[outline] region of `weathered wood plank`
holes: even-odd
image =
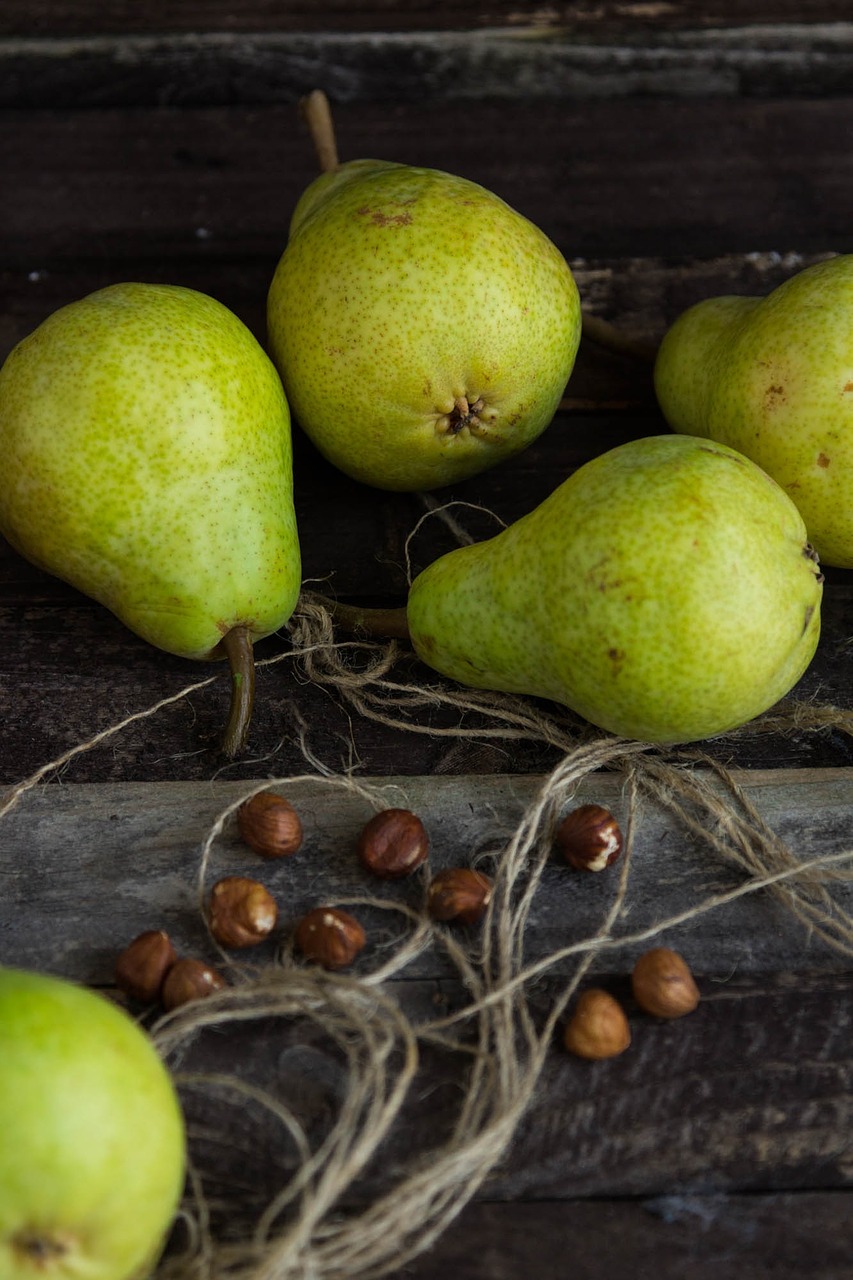
[[[614,951],[587,981],[603,983],[626,1004],[633,1043],[622,1057],[595,1066],[569,1057],[554,1043],[513,1146],[482,1190],[487,1198],[525,1199],[675,1194],[716,1195],[729,1190],[845,1186],[852,1179],[850,1128],[853,1117],[849,972],[835,972],[839,959],[802,936],[761,894],[664,936],[693,963],[703,996],[698,1010],[678,1023],[662,1023],[637,1011],[625,976],[637,947]],[[239,791],[230,783],[191,787],[45,787],[2,822],[0,887],[0,960],[107,983],[116,951],[138,928],[166,925],[185,954],[211,955],[196,911],[195,876],[202,827]],[[284,1098],[312,1142],[320,1141],[340,1103],[345,1077],[340,1054],[311,1022],[266,1018],[202,1033],[172,1065],[178,1070],[229,1074]],[[195,1157],[216,1213],[224,1211],[231,1225],[250,1218],[295,1168],[293,1152],[263,1113],[241,1096],[194,1088],[184,1092]],[[229,829],[215,853],[211,873],[256,873],[277,891],[286,921],[327,894],[376,896],[377,888],[355,868],[351,844],[367,808],[348,799],[332,801],[313,783],[300,802],[308,836],[303,852],[271,868],[240,848]],[[491,834],[502,831],[534,789],[535,779],[402,781],[393,798],[416,805],[431,827],[436,865],[472,855]],[[434,1150],[453,1123],[466,1061],[424,1043],[420,1073],[379,1159],[347,1194],[346,1203],[358,1204],[392,1186],[414,1156]],[[853,771],[810,775],[763,774],[748,780],[749,793],[769,820],[776,822],[802,851],[846,847],[853,803]],[[692,846],[648,816],[639,836],[629,913],[617,927],[633,931],[684,903],[685,895],[729,882],[722,869],[703,864]],[[549,868],[528,928],[531,958],[595,927],[605,909],[606,879],[571,875],[555,865]],[[434,955],[412,964],[388,985],[415,1026],[467,1003],[469,996]],[[386,960],[396,932],[377,908],[358,907],[371,939],[362,970]],[[540,1026],[572,969],[563,963],[530,985],[531,1012]],[[615,779],[597,776],[579,793],[619,806]],[[380,886],[384,896],[418,904],[418,885]],[[254,957],[268,963],[271,950],[261,947]]]
[[[693,1015],[667,1024],[639,1014],[618,979],[604,979],[609,989],[626,1004],[632,1031],[632,1046],[618,1058],[592,1064],[569,1056],[556,1041],[538,1078],[535,1092],[511,1145],[480,1190],[476,1199],[513,1201],[506,1214],[513,1217],[519,1202],[664,1195],[715,1197],[731,1191],[849,1188],[853,1175],[850,1136],[853,1119],[853,1066],[849,1057],[851,978],[781,976],[716,985],[701,980],[702,1001]],[[339,1108],[347,1080],[341,1054],[311,1022],[266,1019],[206,1030],[173,1065],[176,1071],[220,1073],[271,1092],[290,1108],[313,1145],[323,1140]],[[183,1090],[194,1153],[215,1213],[229,1223],[250,1221],[271,1195],[289,1180],[297,1166],[294,1150],[265,1112],[242,1096],[213,1087]],[[420,1069],[381,1152],[343,1197],[344,1204],[359,1205],[390,1189],[417,1162],[428,1159],[450,1136],[468,1071],[463,1057],[422,1044]],[[418,1025],[465,999],[456,985],[398,981],[392,990],[407,1015]],[[543,1019],[558,988],[546,981],[530,1003],[534,1018]]]
[[[834,100],[671,103],[654,99],[583,104],[471,104],[461,116],[457,108],[355,104],[336,111],[341,156],[369,155],[451,170],[483,183],[541,226],[570,260],[662,257],[671,263],[728,253],[849,251],[853,245],[848,217],[853,181],[847,159],[853,128],[853,98]],[[317,172],[313,151],[293,107],[251,110],[163,110],[132,112],[7,112],[0,115],[0,164],[6,180],[0,214],[0,265],[14,316],[20,297],[51,300],[54,273],[89,273],[90,278],[121,279],[131,268],[144,279],[215,280],[223,301],[245,304],[251,285],[253,317],[259,317],[295,202]]]
[[[822,23],[840,21],[850,16],[846,0],[751,0],[676,0],[652,5],[638,0],[603,0],[593,5],[577,0],[543,6],[538,0],[404,0],[321,0],[250,0],[235,7],[229,0],[183,0],[179,5],[158,0],[143,6],[126,4],[121,0],[37,0],[29,5],[23,0],[6,0],[0,13],[0,34],[57,36],[121,33],[220,31],[367,31],[463,29],[500,26],[568,27],[583,30],[656,30],[691,25],[710,27],[764,23]]]
[[[738,1280],[803,1280],[839,1280],[848,1273],[853,1252],[853,1209],[849,1194],[828,1192],[755,1196],[665,1196],[643,1201],[548,1202],[508,1206],[504,1203],[471,1204],[430,1252],[400,1273],[398,1280],[505,1280],[535,1275],[538,1280],[564,1280],[569,1267],[574,1280],[611,1280],[630,1276],[640,1280],[717,1280],[736,1273]]]
[[[453,102],[460,104],[497,98],[509,101],[599,99],[653,94],[677,97],[763,95],[842,95],[848,93],[853,63],[853,25],[842,23],[650,31],[525,26],[489,27],[459,32],[440,29],[440,20],[433,19],[439,30],[398,32],[276,31],[264,34],[209,31],[175,34],[12,37],[0,41],[0,105],[10,107],[150,106],[161,105],[203,106],[292,102],[318,83],[338,101]]]
[[[110,982],[114,958],[132,937],[146,928],[167,928],[180,949],[214,957],[198,907],[197,877],[201,844],[216,816],[248,790],[245,784],[221,781],[202,783],[55,785],[32,790],[0,824],[0,961],[41,966],[89,982]],[[307,839],[298,856],[266,864],[240,842],[233,819],[215,850],[205,885],[225,874],[250,874],[264,881],[282,904],[278,946],[303,912],[328,899],[383,898],[422,910],[425,879],[378,885],[353,855],[358,833],[372,811],[366,800],[313,780],[289,791],[302,816]],[[477,858],[487,869],[541,784],[541,777],[506,776],[381,779],[385,804],[409,806],[422,816],[432,840],[432,866],[468,865]],[[672,929],[668,937],[689,955],[695,971],[720,978],[779,969],[830,972],[849,968],[849,958],[830,949],[762,891]],[[705,846],[645,801],[635,843],[630,898],[613,936],[627,937],[692,908],[709,895],[740,884],[741,874],[712,857]],[[853,825],[853,770],[775,771],[744,777],[747,794],[773,828],[803,857],[847,850]],[[614,891],[614,877],[574,875],[554,859],[548,866],[530,918],[528,956],[532,962],[595,933]],[[374,969],[391,943],[406,931],[403,916],[363,906],[372,943],[359,962],[361,972]],[[602,774],[583,783],[575,798],[607,804],[624,821],[621,779]],[[446,977],[453,972],[439,946],[412,960],[407,977]],[[626,972],[643,946],[629,943],[598,958],[598,970]],[[853,908],[853,884],[835,887],[836,902]],[[573,973],[576,959],[561,960],[554,972]],[[276,949],[272,940],[254,954],[270,959]]]

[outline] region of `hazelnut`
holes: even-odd
[[[178,957],[167,932],[160,930],[149,930],[140,934],[121,952],[116,961],[114,973],[117,986],[132,999],[145,1003],[151,1003],[159,998],[165,976]]]
[[[358,844],[358,854],[363,865],[375,875],[384,878],[398,878],[408,875],[426,860],[429,850],[428,835],[420,818],[410,811],[402,809],[388,809],[378,813],[368,821],[361,833]]]
[[[591,988],[580,994],[573,1015],[564,1030],[564,1045],[569,1052],[586,1059],[595,1060],[610,1058],[619,1055],[630,1046],[631,1036],[626,1015],[617,1000],[603,989]]]
[[[427,910],[434,920],[453,921],[462,924],[472,924],[480,920],[485,913],[492,894],[492,880],[477,870],[466,868],[455,868],[440,870],[429,884],[427,895]]]
[[[161,996],[165,1010],[170,1011],[184,1004],[197,999],[204,998],[225,987],[226,981],[219,972],[202,961],[190,958],[181,958],[176,961],[169,971],[163,985]]]
[[[699,1004],[700,994],[690,969],[682,957],[676,952],[664,947],[657,947],[641,955],[634,966],[631,979],[633,993],[638,1005],[646,1012],[661,1018],[677,1018],[692,1012]]]
[[[297,948],[307,960],[317,963],[327,969],[336,970],[347,967],[356,957],[366,943],[366,936],[363,928],[354,917],[339,909],[328,907],[319,907],[310,912],[297,924],[294,939]]]
[[[259,943],[267,937],[276,925],[278,917],[278,908],[275,900],[263,885],[252,879],[239,876],[228,876],[217,882],[212,888],[208,906],[208,918],[211,935],[223,946],[233,948],[245,948]]]
[[[576,869],[595,872],[603,870],[614,862],[622,851],[623,837],[618,823],[610,811],[596,804],[584,804],[572,811],[561,821],[555,836],[556,847],[565,860]]]
[[[260,791],[243,803],[237,811],[237,824],[241,838],[256,852],[265,858],[278,858],[292,855],[301,847],[303,836],[302,824],[298,814],[289,801],[270,791]]]

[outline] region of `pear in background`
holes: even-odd
[[[787,693],[806,669],[818,641],[822,581],[798,511],[783,491],[752,462],[723,446],[676,435],[633,440],[585,464],[532,512],[489,541],[451,551],[418,575],[411,588],[406,612],[410,636],[419,658],[438,671],[472,687],[536,695],[563,703],[600,728],[628,738],[667,743],[704,739],[750,720]]]
[[[744,453],[778,481],[799,508],[811,539],[824,564],[853,568],[853,254],[810,266],[763,298],[730,296],[704,300],[684,313],[665,335],[655,366],[655,387],[667,423],[676,431],[717,440]]]
[[[289,412],[276,370],[250,332],[227,308],[203,294],[181,287],[125,283],[108,287],[58,310],[12,351],[0,372],[0,532],[29,560],[104,604],[138,635],[169,653],[196,659],[230,658],[234,696],[225,745],[228,755],[240,750],[250,715],[253,678],[252,641],[276,631],[290,618],[300,587],[300,559],[293,503]]]
[[[388,490],[430,489],[455,482],[497,464],[528,446],[552,420],[574,364],[580,336],[580,303],[573,276],[563,256],[539,229],[482,186],[440,171],[381,161],[357,160],[323,173],[308,189],[294,211],[288,244],[275,272],[268,298],[269,344],[296,420],[330,462],[359,481]]]

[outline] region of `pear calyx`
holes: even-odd
[[[485,406],[484,401],[481,396],[470,402],[466,396],[462,395],[455,399],[453,410],[448,414],[442,416],[437,425],[439,430],[443,434],[456,435],[466,426],[476,434],[476,429],[482,425],[479,416]]]
[[[63,1259],[71,1252],[73,1247],[71,1237],[45,1232],[34,1229],[20,1232],[12,1239],[12,1245],[15,1252],[22,1256],[26,1265],[33,1267],[42,1272],[48,1272],[56,1265],[61,1264]]]
[[[222,749],[227,758],[233,759],[244,751],[253,709],[254,698],[255,672],[251,632],[247,626],[235,626],[223,635],[222,646],[229,663],[231,678],[231,700],[228,718],[223,737]]]
[[[811,543],[806,542],[803,547],[803,555],[817,566],[820,564],[820,558],[818,553]],[[820,581],[824,581],[824,576],[821,571],[816,574]]]

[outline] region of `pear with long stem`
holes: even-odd
[[[533,695],[563,703],[598,727],[620,736],[666,744],[707,738],[747,722],[787,694],[808,666],[819,638],[822,578],[798,511],[781,488],[749,460],[727,447],[675,434],[631,441],[583,465],[537,508],[490,540],[457,549],[438,559],[414,579],[404,611],[375,611],[332,606],[333,617],[352,630],[409,637],[419,659],[440,673],[471,687]]]

